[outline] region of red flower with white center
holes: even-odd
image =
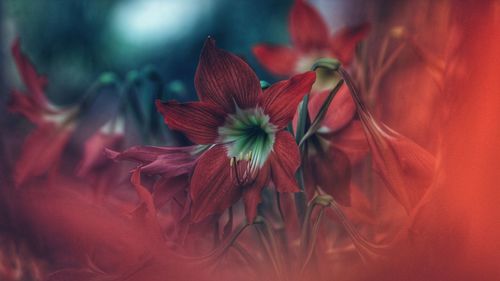
[[[46,78],[38,74],[29,60],[22,52],[20,48],[20,43],[17,39],[12,47],[12,51],[20,76],[26,87],[25,93],[15,90],[12,92],[9,107],[9,111],[20,113],[27,118],[37,126],[36,130],[27,137],[23,146],[22,153],[16,164],[15,171],[15,183],[18,186],[25,182],[28,178],[42,175],[49,171],[53,171],[57,168],[57,164],[74,128],[72,120],[77,111],[76,108],[69,108],[65,109],[59,108],[50,103],[44,93],[44,89],[47,83]]]
[[[292,135],[283,130],[292,119],[303,96],[309,92],[316,77],[315,72],[309,72],[295,76],[290,79],[276,83],[262,92],[259,79],[248,65],[235,55],[217,48],[213,39],[209,38],[204,45],[195,77],[195,85],[200,101],[180,104],[174,101],[164,102],[157,101],[157,107],[169,128],[183,132],[192,142],[212,146],[202,154],[195,167],[189,187],[192,202],[191,217],[195,223],[211,215],[221,213],[243,197],[247,219],[251,223],[257,214],[257,206],[261,199],[261,191],[272,180],[278,192],[295,192],[299,190],[295,181],[294,175],[300,163],[300,158],[298,148]]]
[[[315,61],[320,58],[336,58],[344,65],[349,65],[354,57],[355,48],[359,41],[366,37],[370,27],[369,24],[365,23],[352,27],[345,27],[331,36],[329,29],[318,11],[304,0],[296,0],[291,11],[289,21],[289,30],[293,46],[292,47],[280,45],[260,44],[254,46],[253,52],[257,59],[267,70],[276,75],[284,76],[288,76],[309,70]]]

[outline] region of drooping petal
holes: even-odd
[[[221,108],[207,102],[200,102],[178,103],[174,101],[164,102],[157,100],[156,105],[159,112],[163,115],[165,123],[173,130],[177,130],[183,133],[193,142],[199,144],[209,144],[214,143],[218,136],[217,128],[224,124],[225,115]]]
[[[243,200],[245,208],[245,212],[247,220],[247,222],[251,223],[254,221],[257,214],[257,209],[258,205],[261,201],[261,193],[265,186],[269,184],[270,178],[270,166],[268,163],[262,167],[259,171],[257,176],[254,182],[247,186],[243,188]]]
[[[281,128],[287,125],[292,119],[296,111],[299,104],[305,95],[310,92],[311,88],[315,81],[316,75],[314,71],[310,71],[305,73],[294,76],[288,80],[281,81],[272,85],[272,86],[265,90],[264,94],[260,102],[261,106],[264,108],[264,112],[270,116],[271,123]]]
[[[43,109],[38,106],[31,97],[21,92],[15,90],[11,92],[10,100],[8,106],[9,111],[15,113],[20,113],[28,119],[33,123],[39,125],[45,122],[43,119]]]
[[[209,216],[216,214],[222,214],[228,208],[238,201],[241,196],[242,190],[235,182],[231,173],[232,166],[230,164],[230,159],[228,158],[226,148],[222,145],[217,145],[205,152],[200,158],[195,168],[190,185],[190,195],[192,200],[191,213],[191,218],[193,222],[199,222]]]
[[[243,60],[232,54],[216,47],[214,39],[208,38],[206,41],[201,53],[199,62],[195,76],[195,87],[200,100],[209,103],[222,107],[228,113],[234,112],[235,101],[240,108],[248,108],[256,105],[258,97],[261,93],[260,81],[252,69]]]
[[[335,132],[345,127],[352,120],[356,113],[356,107],[347,87],[343,85],[342,87],[333,99],[321,124],[319,131],[321,133],[326,133]],[[330,91],[325,91],[311,95],[308,105],[309,112],[311,120],[315,120],[315,118],[319,112],[323,104],[328,97]]]
[[[30,95],[39,107],[45,107],[48,102],[46,98],[44,93],[44,89],[47,84],[47,80],[44,76],[40,76],[37,72],[28,58],[22,53],[19,39],[16,39],[12,47],[12,53],[14,57],[18,70],[24,83],[25,84]]]
[[[355,53],[356,45],[361,41],[367,37],[371,27],[369,23],[363,23],[353,27],[345,27],[340,30],[333,35],[331,39],[331,50],[336,58],[340,60],[344,65],[349,65],[353,58]]]
[[[259,62],[261,64],[270,72],[275,75],[284,76],[292,76],[295,72],[297,61],[299,56],[296,50],[289,47],[277,45],[259,44],[252,48],[253,53]]]
[[[295,178],[295,174],[300,164],[300,155],[298,147],[292,135],[285,131],[281,131],[276,134],[274,147],[269,159],[271,167],[271,174],[272,180],[278,192],[295,192],[299,191]]]
[[[31,177],[40,176],[56,168],[65,147],[70,137],[72,132],[71,128],[62,128],[52,123],[48,123],[39,127],[28,136],[24,142],[21,154],[15,166],[15,181],[17,186],[22,184]]]
[[[289,29],[292,41],[295,46],[302,51],[321,50],[327,48],[329,35],[328,27],[321,15],[314,7],[304,1],[299,0],[294,3],[290,14],[289,25]]]

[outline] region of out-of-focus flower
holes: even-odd
[[[20,76],[26,87],[25,93],[14,89],[8,109],[13,112],[22,114],[38,127],[25,139],[21,155],[16,164],[14,178],[17,186],[22,184],[31,177],[40,176],[48,172],[54,172],[60,159],[64,148],[74,128],[74,118],[78,108],[59,108],[52,104],[46,97],[44,93],[44,89],[47,83],[46,78],[39,75],[27,57],[22,53],[19,40],[16,40],[12,47],[12,51]]]
[[[408,214],[418,204],[425,192],[431,185],[435,172],[435,157],[416,143],[393,130],[381,122],[376,121],[364,104],[361,99],[354,84],[349,75],[343,68],[340,71],[350,89],[350,92],[356,105],[357,112],[361,121],[371,152],[374,170],[379,174],[389,191],[403,206]]]
[[[181,131],[196,144],[213,145],[199,157],[191,180],[189,190],[192,201],[191,218],[196,223],[211,215],[220,214],[243,197],[247,219],[251,223],[257,214],[257,206],[261,199],[261,191],[272,180],[278,192],[290,192],[299,191],[293,175],[300,164],[299,152],[292,135],[283,130],[291,120],[302,97],[309,92],[315,80],[315,72],[309,72],[295,76],[289,80],[278,82],[262,92],[259,80],[250,67],[238,57],[216,47],[213,39],[209,38],[204,45],[195,77],[195,85],[200,101],[181,104],[173,101],[163,103],[158,100],[157,107],[164,117],[166,123],[172,129]]]
[[[314,134],[307,139],[305,153],[305,157],[303,162],[304,170],[304,176],[308,197],[312,199],[317,188],[321,188],[325,192],[333,196],[336,201],[344,205],[350,205],[351,168],[362,160],[368,151],[368,145],[360,121],[355,119],[355,107],[347,87],[342,86],[332,101],[326,112],[319,128]],[[328,92],[322,92],[310,96],[310,101],[308,104],[310,120],[315,120],[329,94]]]
[[[319,12],[304,0],[296,0],[291,11],[289,21],[289,30],[293,46],[292,47],[280,45],[261,44],[254,46],[253,51],[259,62],[268,70],[275,75],[288,76],[309,70],[316,60],[323,57],[335,58],[341,61],[345,65],[349,65],[352,61],[357,43],[366,37],[370,26],[365,23],[352,27],[345,27],[331,36],[328,26],[322,18]]]
[[[77,175],[84,178],[89,179],[93,187],[95,194],[98,198],[102,197],[111,187],[115,186],[119,177],[119,171],[118,166],[113,163],[104,153],[106,148],[116,150],[120,149],[122,147],[124,140],[124,120],[120,117],[118,117],[109,121],[98,131],[87,140],[84,146],[83,157],[77,168]]]

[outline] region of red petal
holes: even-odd
[[[194,222],[199,222],[210,215],[223,213],[228,208],[238,201],[241,196],[242,188],[236,185],[231,175],[230,159],[228,158],[226,148],[221,145],[217,145],[205,152],[200,158],[195,168],[190,185],[190,193],[192,200],[191,217]]]
[[[258,175],[254,182],[248,187],[244,187],[243,196],[245,211],[247,222],[251,223],[254,221],[257,214],[257,207],[261,200],[261,193],[264,187],[269,184],[270,178],[270,167],[267,162],[260,170]]]
[[[332,101],[321,124],[320,132],[335,132],[343,128],[352,120],[356,113],[356,107],[347,87],[343,85]],[[311,94],[308,106],[311,120],[314,120],[323,104],[329,95],[329,91],[325,91],[320,93]]]
[[[281,81],[272,85],[272,86],[266,89],[260,103],[264,110],[270,117],[273,124],[281,128],[287,125],[292,119],[297,109],[298,105],[306,94],[310,92],[311,88],[315,81],[316,75],[314,71],[310,71],[305,73],[294,76],[288,80]]]
[[[171,177],[189,173],[191,173],[198,157],[198,156],[193,153],[198,146],[194,145],[195,146],[177,147],[166,147],[144,146],[138,146],[132,147],[120,153],[109,150],[106,151],[109,158],[117,160],[125,160],[137,162],[143,164],[141,171],[150,174],[159,174]]]
[[[278,192],[295,192],[299,191],[295,178],[295,174],[300,164],[300,155],[298,147],[292,135],[285,131],[281,131],[276,134],[273,150],[270,156],[272,176],[272,180]]]
[[[43,109],[37,104],[35,102],[31,97],[18,91],[13,91],[11,95],[10,100],[8,106],[9,111],[16,113],[19,113],[23,115],[35,124],[40,125],[46,122],[43,118],[42,113],[43,115]]]
[[[40,176],[52,169],[56,168],[62,153],[71,135],[71,130],[63,128],[51,123],[48,123],[38,128],[29,135],[24,142],[22,152],[16,164],[15,171],[15,180],[17,187],[31,177]]]
[[[210,144],[214,143],[218,136],[217,128],[224,124],[225,118],[224,112],[218,107],[206,102],[202,102],[178,103],[174,101],[164,102],[157,100],[156,105],[159,112],[163,115],[165,123],[172,129],[180,131],[186,135],[192,142],[199,144]]]
[[[290,76],[296,73],[295,71],[298,57],[298,53],[294,49],[284,46],[261,44],[253,47],[252,51],[259,62],[270,72],[275,75],[284,76]]]
[[[234,112],[234,102],[241,108],[248,108],[256,105],[258,97],[261,93],[260,82],[253,70],[241,59],[230,53],[216,47],[214,39],[208,37],[201,53],[199,62],[195,76],[195,86],[200,100],[206,102],[222,107],[226,112],[230,113]]]
[[[329,31],[327,25],[322,18],[321,14],[313,7],[304,1],[297,0],[292,8],[290,15],[289,28],[291,37],[294,45],[298,47],[300,50],[305,51],[326,49],[328,46]]]
[[[32,95],[33,99],[38,105],[42,109],[48,102],[44,94],[44,89],[47,83],[46,77],[39,76],[29,59],[22,53],[20,45],[20,41],[18,38],[14,43],[12,47],[12,53],[14,57],[18,70],[24,83],[28,89],[30,95]]]
[[[354,56],[356,46],[359,42],[367,37],[371,27],[369,23],[365,23],[352,27],[345,27],[334,34],[331,40],[331,49],[335,57],[339,59],[344,65],[349,65],[352,60]]]

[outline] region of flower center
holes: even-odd
[[[271,123],[269,116],[265,114],[261,108],[244,109],[236,108],[236,112],[227,116],[224,125],[218,128],[218,132],[222,143],[226,144],[228,157],[232,158],[231,163],[234,164],[243,160],[247,162],[252,175],[258,168],[263,166],[273,148],[275,138],[275,134],[277,130],[276,126]]]

